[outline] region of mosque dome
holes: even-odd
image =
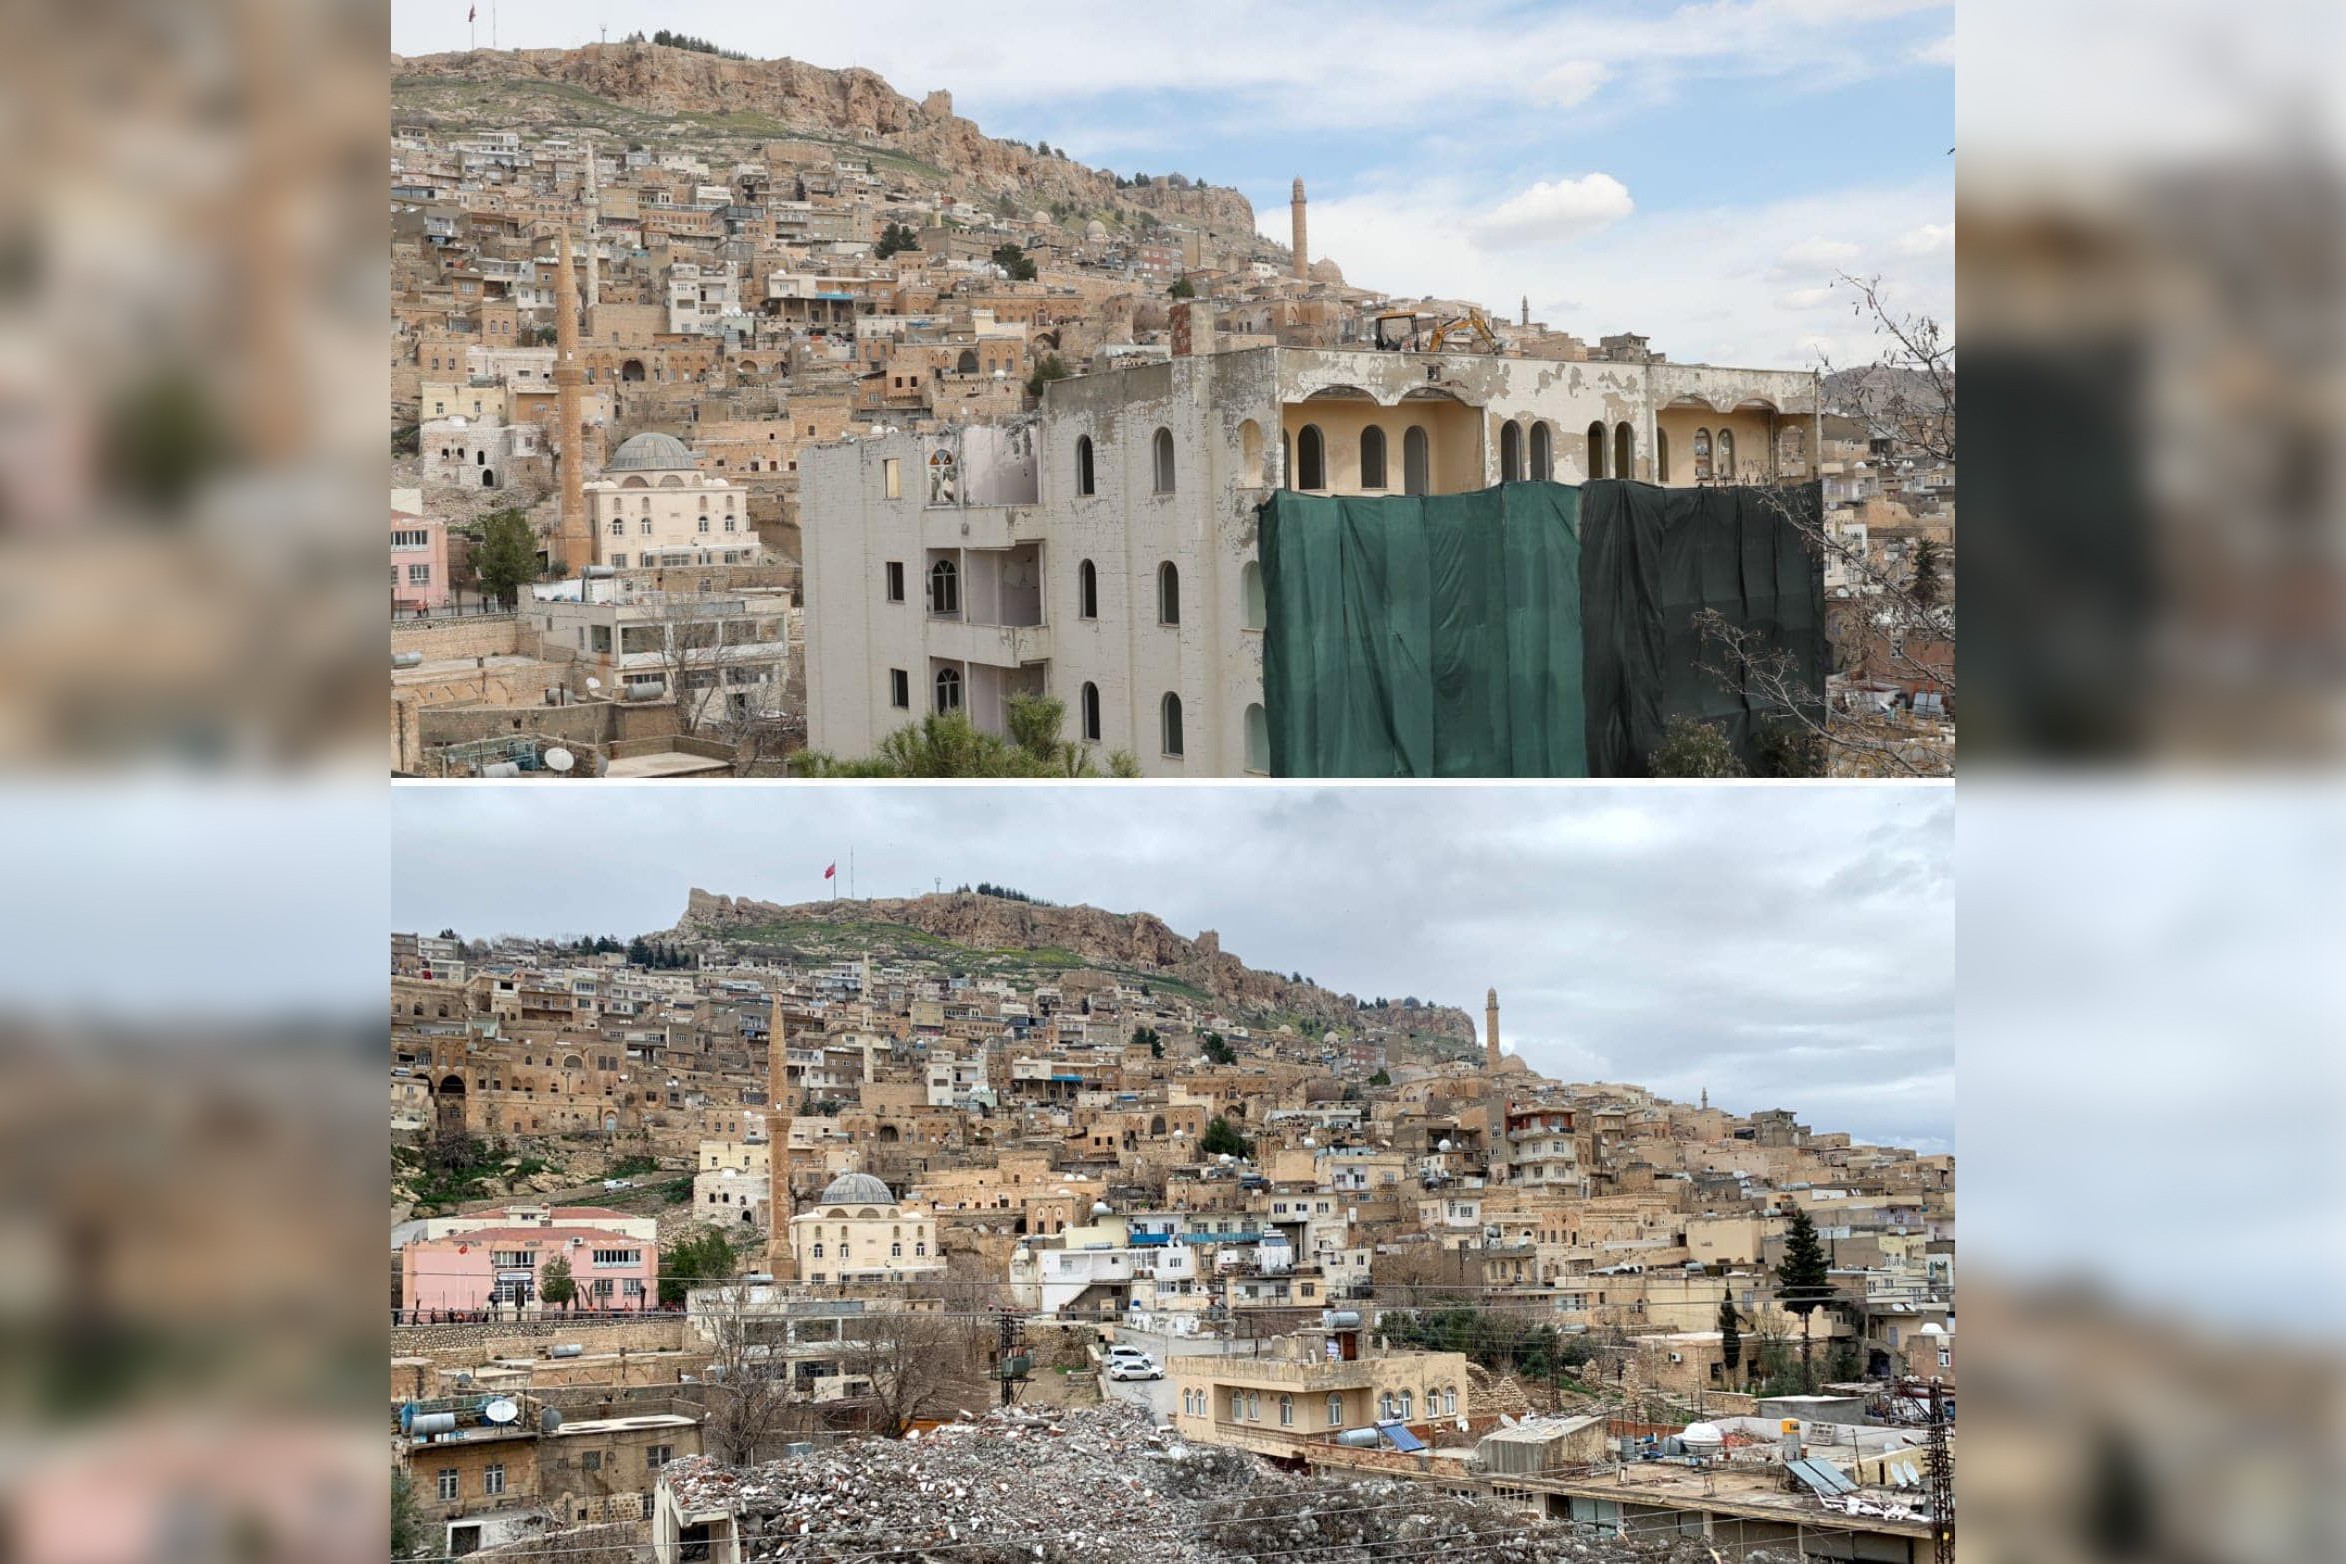
[[[1092,241],[1102,241],[1108,237],[1108,229],[1103,222],[1095,218],[1086,223],[1084,233],[1086,239]]]
[[[819,1205],[884,1205],[893,1203],[894,1198],[885,1182],[868,1173],[851,1172],[834,1179],[823,1191],[818,1201]]]
[[[1337,263],[1331,259],[1324,258],[1311,264],[1309,270],[1311,281],[1337,286],[1345,286],[1345,279]]]
[[[689,447],[674,436],[657,432],[645,432],[632,436],[621,444],[606,465],[605,470],[692,470],[694,463]]]

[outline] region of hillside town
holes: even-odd
[[[942,1545],[1008,1558],[1391,1558],[1391,1548],[1504,1535],[1511,1559],[1845,1556],[1919,1564],[1944,1540],[1956,1386],[1954,1160],[1810,1125],[1790,1106],[1677,1101],[1633,1083],[1550,1080],[1515,1052],[1498,991],[1470,1014],[1427,997],[1339,995],[1138,915],[1053,906],[990,884],[904,900],[772,904],[695,891],[669,930],[560,940],[392,935],[391,1419],[404,1522],[432,1554],[677,1560],[834,1559]]]
[[[1934,613],[1953,595],[1953,439],[1909,438],[1811,368],[1680,364],[1628,323],[1536,321],[1532,309],[1360,288],[1312,244],[1306,179],[1294,178],[1284,245],[1263,237],[1245,196],[1185,174],[1094,170],[1049,147],[986,138],[939,91],[915,104],[873,76],[633,42],[395,61],[391,170],[391,770],[408,776],[778,776],[804,751],[853,763],[928,714],[963,715],[980,733],[1037,747],[1021,712],[1049,702],[1043,762],[1154,776],[1240,776],[1273,771],[1257,511],[1275,496],[1465,495],[1515,481],[1626,479],[1670,489],[1821,483],[1836,664],[1830,697],[1929,757],[1952,754],[1952,637],[1882,610],[1883,595],[1923,581]]]

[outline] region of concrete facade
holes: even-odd
[[[1564,362],[1475,355],[1263,348],[1183,357],[1052,382],[1032,418],[919,435],[899,431],[807,449],[801,456],[801,508],[807,578],[810,745],[847,758],[869,754],[885,734],[943,706],[959,705],[983,730],[1005,732],[1008,697],[1023,690],[1061,698],[1068,739],[1133,754],[1143,775],[1224,777],[1267,772],[1256,508],[1279,486],[1330,494],[1464,492],[1523,477],[1658,476],[1657,435],[1671,440],[1666,482],[1693,485],[1695,433],[1706,430],[1718,482],[1718,430],[1729,429],[1740,481],[1807,476],[1818,401],[1813,373],[1638,362]]]

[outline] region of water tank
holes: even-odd
[[[1337,1435],[1337,1443],[1343,1446],[1354,1448],[1374,1448],[1379,1444],[1382,1436],[1377,1428],[1372,1428],[1344,1430]]]
[[[548,1349],[548,1357],[554,1359],[564,1359],[580,1357],[584,1352],[583,1344],[577,1343],[555,1345]]]
[[[484,766],[481,771],[482,778],[511,779],[519,776],[521,767],[514,761],[500,761]]]
[[[448,1412],[416,1413],[411,1405],[402,1409],[402,1431],[409,1436],[417,1438],[453,1431],[457,1425],[456,1415]]]
[[[422,653],[415,651],[394,652],[390,660],[394,669],[415,668],[423,662]]]
[[[557,1408],[549,1405],[541,1408],[539,1416],[539,1426],[542,1434],[554,1434],[562,1425],[562,1415]]]
[[[1322,1325],[1324,1329],[1335,1330],[1359,1329],[1363,1320],[1358,1310],[1323,1310],[1322,1315]]]

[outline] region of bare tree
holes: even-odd
[[[1797,660],[1753,628],[1734,625],[1716,610],[1704,609],[1693,617],[1704,648],[1703,670],[1745,693],[1763,720],[1786,741],[1815,759],[1815,769],[1835,775],[1947,775],[1953,771],[1952,753],[1923,732],[1882,712],[1834,704],[1803,678]],[[1844,409],[1876,439],[1944,468],[1956,463],[1955,349],[1951,333],[1932,317],[1895,311],[1878,279],[1842,275],[1835,284],[1852,294],[1852,308],[1884,345],[1875,362],[1856,368],[1838,368],[1826,357],[1819,372],[1842,380]],[[1912,560],[1893,565],[1825,517],[1778,498],[1771,507],[1815,557],[1837,568],[1851,587],[1855,628],[1892,671],[1955,694],[1955,611],[1934,550],[1920,570]]]
[[[624,1523],[547,1530],[538,1535],[477,1550],[475,1559],[501,1561],[505,1564],[561,1564],[640,1564],[646,1548],[640,1539],[641,1527]]]
[[[980,1334],[968,1322],[940,1312],[899,1312],[854,1317],[840,1355],[841,1373],[869,1382],[867,1396],[882,1430],[893,1438],[915,1419],[950,1410],[979,1410],[985,1405]]]
[[[675,705],[679,730],[688,737],[698,735],[714,716],[722,716],[728,704],[723,698],[725,627],[722,601],[681,593],[665,593],[660,595],[654,620],[659,638],[658,652],[669,695]],[[709,697],[716,692],[715,712]]]
[[[771,1351],[770,1342],[784,1330],[782,1319],[764,1315],[748,1298],[749,1287],[739,1282],[704,1291],[701,1317],[713,1340],[705,1382],[703,1433],[708,1453],[722,1464],[737,1466],[756,1461],[769,1437],[789,1424],[789,1401],[786,1359]]]

